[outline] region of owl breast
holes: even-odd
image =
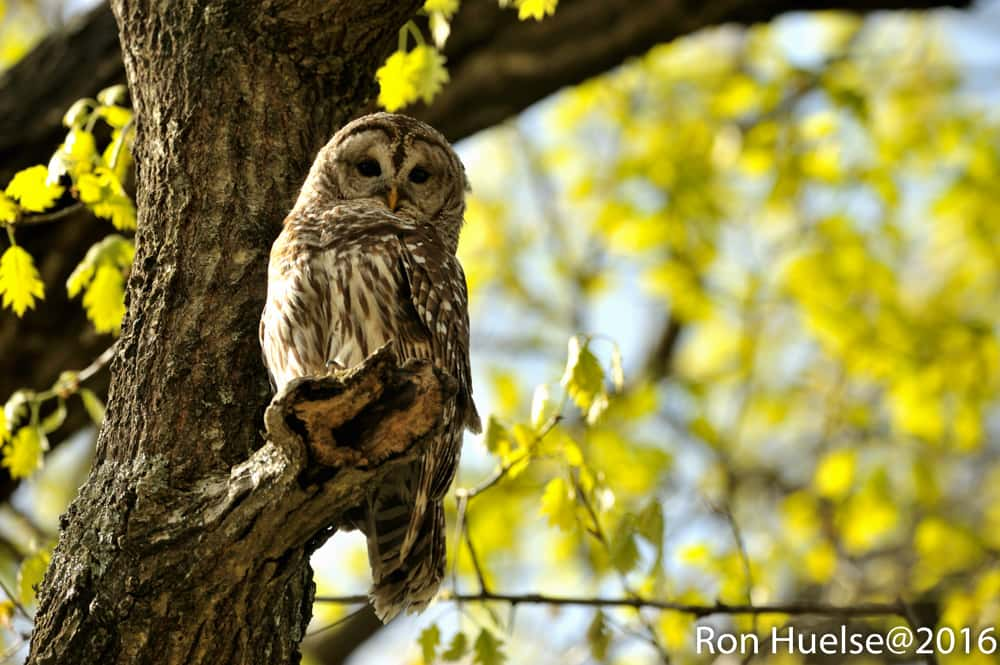
[[[309,219],[298,220],[286,227],[274,247],[269,268],[268,297],[261,327],[262,349],[276,389],[280,390],[291,379],[302,376],[321,376],[332,370],[356,366],[383,344],[393,340],[400,360],[415,358],[433,359],[428,333],[420,322],[411,300],[409,285],[399,259],[399,233],[405,231],[388,215],[358,214],[349,206],[345,206],[336,220],[314,225]]]
[[[325,269],[330,275],[334,287],[330,293],[330,317],[327,354],[340,368],[352,367],[360,363],[379,347],[393,339],[400,345],[397,351],[402,358],[429,357],[430,348],[423,331],[415,324],[416,318],[410,310],[406,283],[399,266],[385,246],[393,238],[353,244],[324,254]]]

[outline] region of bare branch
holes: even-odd
[[[614,598],[557,596],[538,593],[512,594],[483,592],[471,594],[442,594],[441,600],[460,602],[505,602],[513,605],[536,604],[559,606],[623,607],[637,609],[652,609],[678,612],[699,618],[714,615],[762,615],[766,614],[811,615],[845,618],[852,618],[885,616],[906,617],[906,610],[901,603],[863,603],[847,606],[805,602],[752,605],[719,603],[707,605],[660,600],[637,596]],[[367,602],[367,597],[362,595],[345,596],[317,596],[315,602],[342,604],[355,604]]]

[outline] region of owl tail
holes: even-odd
[[[418,513],[415,508],[413,495],[407,487],[387,483],[371,501],[363,530],[367,537],[368,552],[373,581],[370,597],[377,615],[385,624],[405,608],[414,613],[424,608],[435,596],[443,578],[445,565],[445,518],[443,506],[440,502],[434,502]],[[403,544],[408,533],[416,533],[409,548],[404,553]],[[414,517],[420,521],[414,530]]]

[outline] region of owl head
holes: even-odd
[[[399,218],[434,228],[452,252],[456,250],[465,208],[464,199],[468,184],[462,163],[446,139],[429,125],[404,115],[387,113],[375,113],[359,118],[342,127],[320,151],[303,186],[296,208],[326,209],[345,201],[360,201],[384,207]]]

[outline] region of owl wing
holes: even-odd
[[[469,353],[469,333],[468,298],[465,274],[458,259],[420,231],[400,236],[402,268],[409,287],[411,301],[431,341],[436,363],[458,381],[457,413],[465,427],[474,433],[481,432],[481,421],[473,400]]]

